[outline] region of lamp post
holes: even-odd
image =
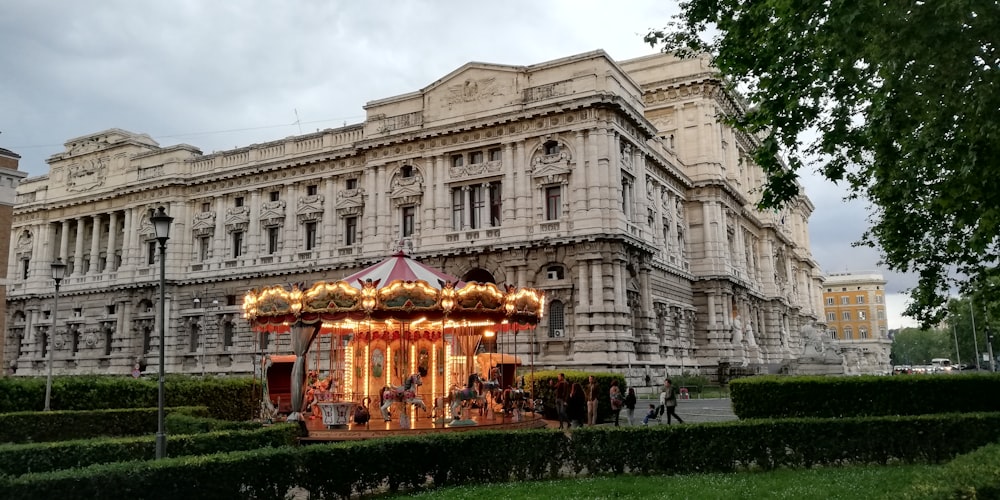
[[[150,213],[150,220],[154,227],[155,236],[159,244],[160,272],[159,289],[159,341],[160,345],[159,356],[158,403],[158,427],[155,441],[156,459],[161,459],[165,457],[166,446],[164,394],[165,368],[165,264],[166,242],[169,238],[169,231],[173,218],[166,214],[164,207],[160,206],[155,213]]]
[[[52,276],[55,286],[54,301],[52,319],[52,327],[51,331],[47,337],[47,371],[46,388],[44,404],[44,411],[50,411],[50,406],[52,382],[53,361],[54,339],[57,323],[59,290],[60,284],[65,274],[66,264],[61,261],[61,258],[58,258],[50,264]]]

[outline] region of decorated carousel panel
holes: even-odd
[[[502,290],[492,283],[465,282],[417,262],[400,252],[388,259],[338,281],[286,287],[278,285],[248,292],[244,299],[244,316],[255,331],[290,335],[295,362],[291,372],[291,420],[302,419],[305,411],[320,413],[328,426],[344,426],[350,418],[360,423],[357,417],[388,420],[397,417],[404,428],[414,419],[433,413],[440,419],[454,412],[455,391],[468,388],[482,370],[477,365],[476,352],[484,333],[533,328],[544,313],[544,295],[538,290],[508,286]],[[308,367],[310,348],[319,336],[329,336],[329,365],[324,377],[319,366]]]

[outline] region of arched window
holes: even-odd
[[[413,167],[410,165],[403,165],[400,170],[401,174],[403,178],[408,178],[413,177]]]
[[[554,141],[549,141],[545,142],[543,146],[545,155],[554,155],[560,153],[560,146],[558,142],[553,140]]]
[[[844,327],[844,338],[847,339],[853,339],[853,331],[851,327],[847,326],[848,327]]]
[[[867,328],[862,326],[863,327],[859,327],[859,338],[862,339],[867,339],[868,337],[868,332]]]
[[[564,306],[562,302],[558,300],[553,300],[549,309],[549,330],[548,334],[550,338],[560,338],[565,336],[564,310]]]
[[[837,339],[837,329],[834,327],[833,327],[829,329],[829,331],[830,337],[833,339]]]

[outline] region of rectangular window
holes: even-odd
[[[502,204],[501,183],[497,181],[489,183],[490,211],[490,226],[494,227],[498,227],[501,225],[502,215]]]
[[[826,305],[832,306],[833,304],[834,306],[834,299],[833,297],[830,297],[826,298]]]
[[[458,231],[463,230],[464,220],[464,201],[463,199],[464,189],[460,187],[452,189],[453,218],[453,230]]]
[[[156,241],[152,240],[147,242],[147,264],[151,265],[155,264],[156,260]]]
[[[237,258],[242,255],[243,233],[242,231],[236,231],[232,233],[232,257]]]
[[[469,190],[470,195],[469,200],[470,208],[469,227],[472,229],[477,229],[481,227],[481,221],[483,213],[483,209],[485,204],[482,185],[472,185]]]
[[[452,166],[455,167],[460,167],[464,166],[464,159],[463,155],[453,155],[451,159],[452,161]]]
[[[243,207],[244,205],[244,197],[236,197],[234,201],[234,206],[237,207]]]
[[[483,163],[483,154],[480,150],[476,152],[469,153],[469,158],[470,164],[478,164]]]
[[[865,302],[865,298],[863,295],[860,295],[856,296],[856,303],[859,304],[864,304]]]
[[[501,161],[501,149],[499,148],[489,149],[489,161],[493,162],[497,162]]]
[[[280,195],[279,191],[271,191],[269,194],[269,199],[272,203],[273,202],[279,201],[280,197]]]
[[[357,217],[353,216],[349,217],[345,217],[344,221],[345,233],[345,237],[344,242],[346,246],[355,245],[357,238]]]
[[[209,252],[211,241],[209,236],[202,236],[198,238],[198,260],[201,262],[207,261],[209,256]]]
[[[860,310],[856,313],[858,314],[858,319],[861,320],[866,320],[866,313],[864,310]]]
[[[267,229],[268,241],[268,254],[274,254],[278,252],[279,240],[280,232],[280,228],[276,227],[271,227]]]
[[[22,279],[28,279],[29,275],[30,261],[30,259],[23,259],[22,262]]]
[[[842,297],[841,298],[841,304],[844,305],[849,305],[849,297],[845,296],[844,296]]]
[[[884,299],[883,296],[879,295],[876,295],[875,300],[876,303],[878,304],[882,304]]]
[[[318,186],[316,185],[308,185],[306,188],[306,192],[307,196],[314,196],[318,194]]]
[[[201,212],[203,213],[207,213],[211,211],[211,203],[209,202],[203,202],[201,205]]]
[[[415,206],[407,206],[401,208],[402,224],[402,237],[409,237],[413,235],[415,222]]]
[[[560,218],[561,202],[561,186],[550,186],[545,188],[546,202],[546,220],[557,220]]]
[[[834,312],[830,312],[828,313],[827,314],[827,320],[830,321],[836,321],[836,313]]]
[[[317,222],[306,222],[305,225],[305,249],[310,250],[314,249],[316,245],[317,233]]]
[[[350,179],[346,179],[346,189],[348,190],[352,190],[357,189],[358,183],[358,179],[354,178],[348,178]]]
[[[851,320],[851,313],[848,311],[844,311],[842,314],[842,320],[847,321]]]
[[[885,311],[880,309],[880,310],[877,311],[877,319],[880,320],[885,320]]]

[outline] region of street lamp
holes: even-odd
[[[160,206],[154,214],[151,209],[150,214],[150,220],[154,227],[155,236],[159,244],[160,272],[159,289],[159,341],[160,345],[159,356],[158,403],[158,428],[155,441],[156,445],[156,459],[161,459],[165,457],[166,444],[164,396],[165,366],[165,262],[166,242],[169,238],[169,231],[173,218],[166,214],[164,207]]]
[[[51,274],[55,284],[54,302],[52,318],[52,327],[50,332],[47,336],[47,371],[46,388],[44,406],[44,411],[50,411],[50,407],[52,380],[54,339],[57,323],[59,290],[60,284],[65,274],[66,264],[61,261],[61,257],[51,263]]]

